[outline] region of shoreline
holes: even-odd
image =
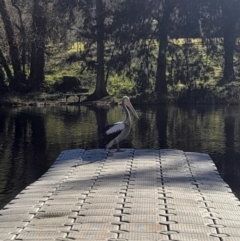
[[[0,97],[0,107],[15,107],[34,106],[38,107],[51,106],[75,105],[98,106],[113,106],[119,104],[113,96],[108,96],[96,101],[87,101],[87,97],[85,95],[83,100],[79,101],[78,96],[77,98],[73,92],[73,95],[71,96],[66,100],[66,96],[63,94],[41,94],[33,96],[29,95],[25,96],[9,95],[7,95]]]
[[[82,105],[94,107],[100,107],[105,106],[109,107],[114,106],[120,104],[121,96],[114,96],[110,95],[103,98],[99,100],[87,100],[88,95],[82,95],[80,103],[79,100],[78,94],[73,93],[67,94],[59,94],[61,93],[54,94],[38,93],[32,94],[32,93],[24,96],[12,95],[11,94],[0,96],[0,107],[15,107],[34,106],[38,107],[51,106],[76,105],[74,106]],[[154,97],[155,96],[142,94],[136,96],[130,97],[132,104],[137,105],[198,105],[239,105],[240,102],[236,101],[229,101],[213,100],[210,102],[206,102],[190,100],[189,99],[182,101],[178,101],[177,99],[169,98],[156,101]]]

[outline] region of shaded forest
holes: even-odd
[[[53,93],[61,90],[66,76],[75,77],[78,84],[90,89],[92,93],[89,99],[100,99],[111,94],[120,92],[135,95],[160,101],[171,98],[208,102],[218,98],[228,101],[232,99],[238,102],[240,98],[240,73],[239,69],[240,53],[239,37],[240,23],[240,0],[200,0],[196,2],[188,0],[83,0],[35,0],[31,1],[23,0],[0,0],[0,93],[17,93],[24,94],[34,92],[46,92]],[[55,64],[58,63],[58,76],[54,72]],[[60,72],[67,66],[71,71]]]

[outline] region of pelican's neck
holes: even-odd
[[[125,118],[124,122],[126,125],[130,125],[131,123],[131,118],[130,113],[128,109],[125,104],[124,102],[123,104],[123,108],[125,112]]]

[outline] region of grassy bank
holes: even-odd
[[[155,93],[150,91],[142,93],[136,94],[132,94],[128,92],[129,91],[124,92],[124,88],[121,89],[121,84],[118,85],[119,90],[105,98],[101,100],[93,102],[86,102],[86,97],[82,98],[80,104],[78,101],[78,97],[74,96],[69,97],[68,101],[66,103],[66,95],[60,93],[56,93],[52,94],[40,92],[36,93],[32,93],[21,96],[14,94],[6,94],[0,96],[0,106],[34,106],[57,105],[68,105],[66,104],[74,105],[84,104],[91,105],[105,105],[110,106],[120,102],[123,95],[127,95],[131,96],[132,103],[136,105],[138,104],[142,105],[149,104],[155,105],[156,104],[200,104],[240,104],[240,83],[234,82],[223,87],[216,86],[211,88],[201,88],[176,90],[170,90],[167,99],[163,101],[158,101]]]
[[[223,56],[219,54],[222,50],[219,46],[218,54],[212,54],[206,46],[202,45],[200,40],[178,39],[180,40],[170,40],[167,61],[167,67],[168,95],[166,102],[171,103],[211,104],[225,103],[230,104],[240,104],[240,86],[237,81],[224,86],[219,85],[222,76]],[[64,92],[79,92],[74,88],[79,84],[85,88],[89,89],[89,93],[93,92],[95,87],[96,73],[96,69],[88,69],[88,63],[92,60],[96,61],[94,57],[81,60],[79,56],[84,47],[82,43],[76,43],[68,50],[55,50],[46,58],[45,75],[45,81],[41,92],[21,96],[10,94],[0,97],[0,105],[22,105],[65,104]],[[128,95],[133,97],[135,103],[142,104],[156,104],[158,98],[154,92],[158,49],[158,45],[156,41],[152,41],[151,51],[152,57],[150,64],[147,69],[143,58],[138,58],[137,53],[133,53],[131,64],[128,69],[126,67],[118,72],[111,67],[105,71],[108,75],[107,84],[107,89],[110,96],[113,97],[114,101],[119,99],[124,95]],[[73,83],[69,90],[65,89],[63,81],[66,77],[75,79],[80,82]],[[74,103],[78,101],[70,97],[69,102]],[[110,51],[112,47],[110,44],[105,46]],[[106,55],[106,60],[109,60],[110,56]],[[147,84],[143,81],[144,77]]]

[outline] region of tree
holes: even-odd
[[[224,57],[224,62],[223,79],[222,83],[228,83],[234,80],[235,79],[234,74],[234,51],[236,46],[237,32],[237,25],[240,19],[239,15],[240,5],[239,1],[235,0],[223,1],[225,0],[220,0],[221,7],[222,13],[222,24],[221,22],[223,39]]]
[[[45,44],[46,38],[47,22],[46,18],[47,6],[47,0],[34,0],[33,2],[32,21],[32,29],[31,50],[31,54],[30,73],[29,77],[31,86],[31,89],[35,91],[39,90],[44,80],[44,74],[45,58],[44,53],[45,55]]]
[[[3,53],[1,49],[0,50],[0,62],[4,69],[7,75],[8,78],[12,83],[13,79],[12,73],[7,62],[6,58],[5,58]]]
[[[10,78],[10,82],[9,84],[10,90],[19,91],[21,87],[21,82],[24,82],[25,78],[25,77],[22,72],[21,67],[21,62],[19,56],[19,51],[18,46],[14,37],[15,36],[9,14],[7,10],[6,5],[4,0],[0,0],[0,15],[1,15],[5,30],[8,43],[9,47],[9,52],[13,69],[13,74],[14,72],[13,78]],[[10,73],[7,74],[10,76]]]
[[[16,9],[19,21],[16,21],[15,24],[16,27],[19,32],[20,38],[20,49],[19,53],[21,50],[21,60],[22,72],[25,77],[26,75],[26,62],[27,42],[27,35],[26,28],[24,24],[24,17],[25,13],[23,11],[25,3],[21,4],[21,1],[17,0],[11,0],[11,2],[12,6]]]
[[[158,99],[161,99],[166,97],[167,93],[167,87],[166,72],[167,64],[166,60],[167,56],[168,38],[170,31],[169,31],[171,20],[171,15],[174,9],[176,3],[174,1],[174,4],[171,0],[165,1],[165,0],[158,4],[160,4],[156,13],[154,17],[157,22],[157,38],[159,46],[158,56],[157,61],[157,69],[155,87],[155,91]]]
[[[107,88],[106,90],[105,74],[104,67],[105,69],[104,62],[104,55],[105,51],[104,40],[104,32],[105,34],[104,27],[104,19],[105,21],[104,10],[105,12],[103,0],[96,0],[96,18],[97,38],[97,74],[96,85],[95,90],[92,96],[92,98],[100,99],[108,95]]]
[[[76,24],[79,20],[81,23],[81,14],[79,11],[81,4],[78,0],[54,0],[50,6],[51,10],[49,15],[48,16],[48,20],[47,24],[48,30],[48,37],[52,43],[56,45],[59,44],[64,44],[64,47],[68,47],[76,41],[76,39],[74,35],[76,32]]]
[[[240,9],[240,2],[237,0],[231,0],[227,1],[221,0],[214,1],[208,0],[201,0],[200,19],[199,19],[202,37],[204,41],[209,38],[208,44],[209,43],[213,43],[212,39],[218,39],[218,47],[220,44],[223,48],[221,55],[223,58],[223,77],[219,84],[225,84],[230,82],[235,79],[234,68],[234,53],[236,45],[237,34],[239,30],[238,28],[240,18],[238,13]],[[217,52],[217,47],[211,44],[214,52]]]
[[[154,74],[153,67],[156,61],[156,58],[153,52],[156,48],[153,35],[151,14],[152,8],[152,2],[144,0],[133,0],[129,1],[122,1],[113,13],[114,18],[112,28],[113,29],[112,34],[114,42],[114,47],[115,49],[109,62],[112,66],[117,74],[124,73],[128,78],[133,79],[136,83],[136,89],[138,93],[147,92],[151,86],[150,81],[153,77]]]
[[[79,7],[81,17],[78,22],[78,26],[77,39],[83,43],[85,43],[84,50],[75,59],[78,60],[84,61],[86,65],[91,64],[91,70],[96,70],[96,76],[95,89],[92,95],[89,96],[89,99],[100,99],[108,95],[106,86],[105,73],[105,43],[107,39],[107,36],[105,28],[105,21],[109,10],[106,6],[107,1],[101,0],[81,0],[78,5]],[[90,66],[87,67],[88,71]]]

